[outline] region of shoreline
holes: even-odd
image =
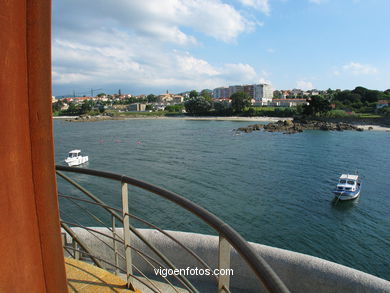
[[[96,122],[101,121],[124,120],[172,120],[207,121],[226,121],[249,122],[275,122],[280,121],[293,120],[293,117],[251,117],[229,116],[225,117],[215,116],[175,116],[170,117],[164,116],[138,116],[134,117],[118,116],[114,117],[106,116],[99,116],[95,117],[90,120],[75,120],[80,116],[53,116],[53,119],[63,120],[67,120],[70,122]],[[390,127],[380,126],[382,125],[351,123],[354,125],[367,131],[379,131],[390,132]]]
[[[390,127],[386,127],[378,125],[371,125],[353,124],[356,126],[363,129],[365,131],[379,131],[390,132]],[[369,129],[370,128],[372,129]]]
[[[92,116],[92,120],[86,119],[74,120],[80,116],[53,116],[53,119],[64,120],[69,119],[74,121],[72,122],[92,122],[97,121],[120,120],[193,120],[216,121],[236,121],[249,122],[253,121],[258,122],[275,122],[281,120],[283,121],[288,120],[293,120],[293,117],[251,117],[229,116],[225,117],[215,116],[175,116],[170,117],[168,116],[140,116],[136,117],[116,116],[112,117],[108,116]]]

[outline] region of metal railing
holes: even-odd
[[[87,215],[94,219],[107,229],[108,234],[81,224],[75,217],[70,221],[62,220],[63,216],[69,217],[60,207],[61,223],[62,228],[68,235],[72,239],[70,243],[64,238],[64,248],[66,253],[72,257],[77,258],[81,256],[88,257],[98,267],[109,267],[117,274],[122,271],[126,276],[128,286],[131,290],[135,279],[154,292],[161,292],[156,283],[135,266],[132,260],[132,250],[152,267],[169,268],[173,270],[177,269],[173,262],[160,251],[151,243],[130,223],[130,219],[137,221],[163,234],[173,241],[197,261],[204,268],[211,269],[207,262],[182,243],[163,230],[143,219],[129,213],[129,205],[128,184],[153,193],[178,205],[204,221],[207,225],[215,230],[219,235],[218,258],[218,269],[230,269],[231,250],[232,246],[251,269],[259,280],[259,289],[263,285],[268,292],[290,292],[272,269],[234,229],[210,212],[189,200],[177,194],[137,179],[117,174],[94,170],[56,165],[57,175],[75,187],[85,195],[88,199],[83,199],[79,197],[58,192],[59,197],[70,202],[78,207]],[[66,175],[62,171],[89,175],[121,182],[121,208],[115,208],[108,205],[74,180]],[[73,230],[76,227],[83,229],[89,233],[113,252],[113,259],[109,261],[95,254],[83,240],[79,238]],[[175,280],[171,281],[165,277],[161,279],[178,293],[177,284],[190,292],[198,292],[194,285],[183,275],[173,275]],[[212,276],[213,280],[217,286],[217,292],[230,292],[230,275],[219,275],[218,277]],[[111,218],[111,222],[109,226],[89,209],[82,206],[82,204],[97,206],[105,210]],[[133,234],[149,248],[159,260],[133,246],[131,234]],[[123,238],[117,232],[118,224],[123,224]],[[119,252],[118,245],[122,246],[124,250],[124,255]],[[125,270],[119,265],[122,260],[125,264]],[[108,238],[112,245],[107,244]]]

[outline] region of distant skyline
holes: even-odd
[[[173,0],[119,0],[113,1],[53,0],[53,70],[53,95],[88,94],[91,88],[110,93],[119,91],[135,94],[164,93],[168,90],[173,93],[191,90],[211,89],[222,86],[271,82],[275,89],[325,89],[329,88],[352,89],[357,86],[383,90],[390,88],[390,45],[388,17],[390,1],[386,0]]]

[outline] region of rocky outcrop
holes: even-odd
[[[305,130],[312,130],[335,131],[341,131],[348,130],[363,131],[363,129],[353,125],[346,123],[340,123],[342,122],[334,123],[321,121],[305,120],[293,121],[289,120],[283,121],[279,120],[279,121],[265,125],[259,124],[250,125],[246,127],[241,127],[236,130],[242,132],[249,133],[256,130],[262,130],[269,132],[282,132],[286,134],[293,134],[302,132]]]
[[[261,124],[255,124],[253,125],[249,125],[246,127],[242,127],[237,129],[237,131],[246,132],[244,133],[249,133],[253,131],[260,130],[262,130],[263,129],[265,125]]]
[[[66,120],[66,121],[71,122],[90,122],[106,120],[118,120],[122,118],[114,117],[109,114],[104,114],[102,115],[98,115],[94,116],[88,115],[81,115],[75,118],[67,119]]]

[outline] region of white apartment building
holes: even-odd
[[[243,92],[244,90],[244,86],[240,85],[232,85],[234,86],[229,86],[229,97],[233,94],[239,92]]]
[[[273,94],[273,90],[274,92],[272,85],[268,84],[257,84],[253,86],[254,88],[254,98],[256,102],[262,105],[267,105],[272,102]]]
[[[213,98],[220,99],[226,98],[230,98],[230,94],[229,89],[228,87],[218,87],[220,88],[215,88],[213,91]]]
[[[213,89],[213,97],[216,99],[230,98],[231,95],[237,92],[246,92],[251,98],[255,100],[257,104],[266,105],[272,101],[273,95],[273,89],[272,85],[268,84],[256,84],[252,85],[235,85],[227,87],[221,87]]]

